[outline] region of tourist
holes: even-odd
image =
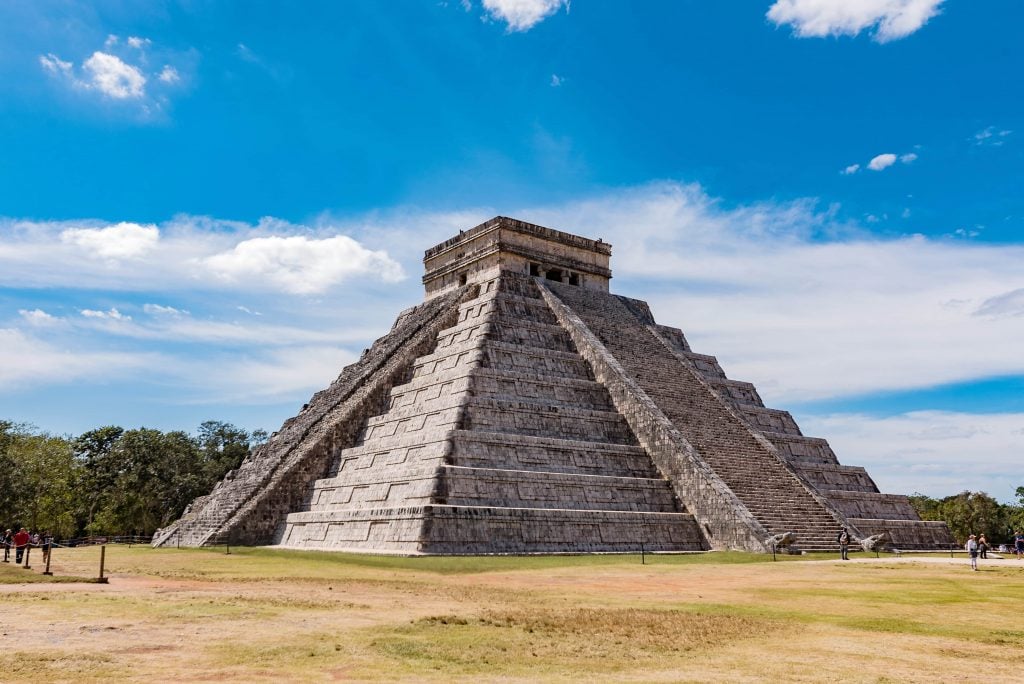
[[[1024,533],[1018,530],[1015,536],[1015,553],[1019,561],[1024,556]]]
[[[980,559],[987,559],[987,551],[989,547],[986,538],[984,534],[980,534],[978,538],[978,550]]]
[[[3,562],[9,562],[10,550],[13,543],[13,533],[11,529],[7,529],[4,533],[2,540],[4,552]]]
[[[965,546],[965,548],[968,553],[972,570],[977,571],[978,545],[975,535],[971,534]]]
[[[16,564],[20,564],[22,560],[25,551],[28,545],[30,539],[29,532],[23,527],[14,535],[13,540],[16,552]]]
[[[850,539],[850,535],[847,529],[844,526],[838,535],[837,540],[840,546],[841,556],[841,560],[849,560],[848,553]]]
[[[42,536],[41,543],[43,563],[48,561],[53,543],[53,535],[47,530]]]

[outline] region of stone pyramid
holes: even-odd
[[[609,294],[611,245],[500,216],[426,251],[425,303],[402,312],[390,330],[207,496],[197,499],[179,520],[156,534],[153,545],[272,544],[293,548],[420,554],[682,551],[716,549],[768,550],[770,536],[791,531],[803,550],[831,550],[842,525],[860,537],[887,532],[899,549],[948,547],[952,539],[944,523],[920,521],[904,496],[881,493],[863,468],[841,465],[825,440],[804,436],[788,412],[766,408],[752,384],[728,379],[714,357],[692,352],[681,330],[656,324],[645,302]]]

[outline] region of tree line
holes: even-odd
[[[249,432],[228,423],[213,420],[202,423],[195,434],[144,428],[126,430],[117,426],[100,427],[75,437],[53,435],[23,424],[0,420],[0,526],[47,531],[59,538],[92,535],[151,535],[155,530],[177,519],[194,497],[208,493],[227,472],[238,467],[252,448],[267,440],[263,430]]]
[[[1012,543],[1014,532],[1024,531],[1024,486],[1016,488],[1016,503],[1002,504],[986,493],[966,491],[939,499],[920,494],[915,494],[909,497],[911,504],[923,520],[941,520],[946,522],[952,533],[959,543],[964,543],[970,534],[984,534],[990,544]]]

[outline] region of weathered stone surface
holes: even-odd
[[[881,494],[864,469],[840,464],[826,440],[805,436],[789,412],[765,406],[753,384],[729,379],[715,357],[694,352],[680,329],[658,324],[644,301],[608,294],[610,245],[500,216],[426,251],[425,303],[402,312],[389,334],[379,340],[208,496],[197,499],[181,519],[156,535],[154,544],[276,543],[287,547],[405,554],[554,553],[743,549],[761,551],[798,542],[801,549],[836,549],[836,531],[843,525],[862,538],[885,534],[899,548],[934,548],[952,541],[945,524],[920,522],[905,497]]]

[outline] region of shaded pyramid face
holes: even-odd
[[[753,385],[728,379],[714,357],[692,352],[680,330],[656,324],[646,303],[608,293],[610,245],[499,216],[426,251],[426,302],[402,313],[392,328],[209,494],[196,500],[179,520],[156,534],[153,544],[272,543],[298,548],[416,554],[680,551],[710,549],[768,550],[770,537],[788,533],[806,550],[837,549],[837,530],[847,526],[856,538],[886,533],[899,548],[947,548],[952,538],[944,523],[920,521],[904,496],[882,494],[863,468],[841,465],[825,440],[804,436],[788,412],[765,408]]]
[[[698,550],[707,547],[692,515],[686,514],[614,405],[546,304],[535,281],[519,274],[500,272],[479,286],[479,296],[460,305],[457,324],[440,332],[433,351],[415,360],[410,381],[393,389],[389,411],[369,420],[356,445],[341,452],[329,477],[316,482],[307,510],[290,514],[279,543],[293,547],[409,553],[511,553],[593,551],[681,550]]]

